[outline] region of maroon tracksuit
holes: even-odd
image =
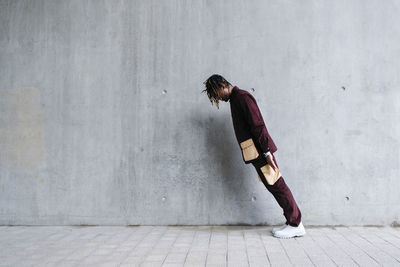
[[[289,188],[285,182],[282,175],[273,185],[269,185],[260,169],[263,166],[268,163],[262,153],[269,151],[273,154],[278,149],[269,134],[266,127],[262,116],[255,99],[248,91],[243,90],[236,86],[234,86],[231,92],[229,99],[231,110],[232,119],[236,137],[239,144],[247,139],[252,138],[255,146],[259,152],[259,156],[255,159],[246,163],[252,163],[266,188],[271,192],[282,209],[286,220],[286,224],[293,226],[298,226],[301,220],[301,212]],[[273,158],[275,163],[278,166],[274,156]]]

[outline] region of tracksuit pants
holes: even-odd
[[[272,186],[268,184],[260,168],[267,163],[266,159],[261,155],[256,161],[252,163],[260,177],[263,183],[267,189],[274,197],[280,206],[283,210],[283,214],[286,219],[285,223],[294,226],[298,226],[301,221],[301,217],[302,215],[300,210],[289,188],[285,182],[282,175]],[[278,165],[274,155],[273,159],[277,167]]]

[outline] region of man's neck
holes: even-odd
[[[230,95],[231,94],[233,87],[234,86],[230,85],[228,86],[229,94]]]

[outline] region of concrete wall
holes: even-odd
[[[244,164],[234,134],[228,103],[223,102],[219,110],[212,106],[203,90],[203,81],[213,73],[222,74],[233,84],[250,91],[256,97],[269,131],[278,147],[275,155],[283,175],[302,211],[304,225],[381,225],[398,224],[400,212],[399,176],[400,96],[400,26],[398,1],[238,1],[80,1],[2,1],[0,5],[0,224],[56,225],[83,224],[121,225],[132,224],[277,224],[284,223],[283,213],[274,198],[258,180],[254,167]]]

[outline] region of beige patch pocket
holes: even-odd
[[[240,148],[241,146],[243,158],[245,162],[248,162],[255,159],[259,156],[259,154],[256,147],[255,146],[252,138],[250,138],[240,143]]]
[[[267,164],[261,167],[260,170],[261,170],[269,185],[273,185],[282,175],[278,167],[276,171],[274,171],[270,164],[267,163]],[[260,181],[260,177],[258,177],[259,179]]]

